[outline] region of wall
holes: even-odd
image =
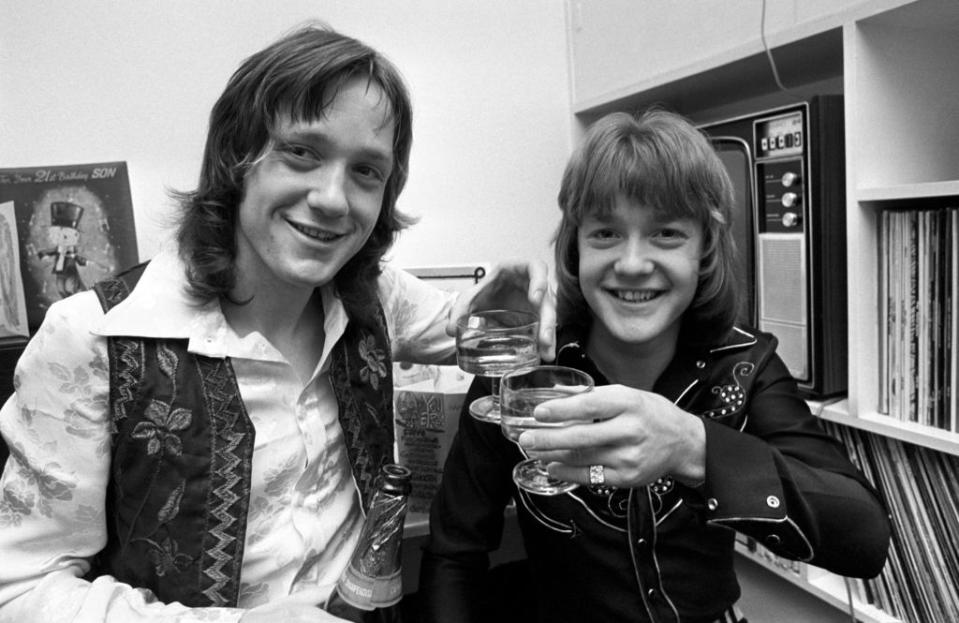
[[[414,142],[409,183],[398,204],[405,212],[421,216],[420,222],[402,235],[392,255],[400,266],[498,261],[506,257],[548,256],[548,242],[559,216],[554,199],[571,140],[564,11],[560,0],[469,0],[452,3],[441,0],[285,0],[279,3],[248,0],[112,0],[0,0],[0,167],[48,165],[118,160],[128,161],[141,258],[149,258],[168,234],[172,206],[165,188],[191,189],[195,185],[211,106],[241,59],[300,22],[317,18],[376,47],[398,65],[410,84],[414,105]]]

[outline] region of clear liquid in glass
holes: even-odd
[[[546,401],[571,395],[569,391],[557,388],[531,388],[513,391],[508,407],[501,405],[501,424],[504,434],[515,443],[523,431],[540,428],[554,428],[564,426],[560,423],[552,423],[537,421],[532,414],[537,405]]]
[[[467,373],[485,377],[495,378],[517,368],[536,364],[539,360],[535,336],[507,335],[489,336],[481,335],[464,339],[458,346],[458,366]]]

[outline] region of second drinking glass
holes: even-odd
[[[502,430],[509,439],[516,442],[523,431],[539,428],[552,428],[565,426],[567,424],[542,422],[532,416],[536,406],[549,400],[576,395],[591,391],[594,387],[594,380],[586,373],[569,367],[550,365],[541,365],[508,372],[502,379]],[[576,488],[578,484],[559,480],[550,476],[544,463],[535,459],[528,459],[517,464],[513,471],[513,479],[517,486],[531,493],[542,495],[558,495]]]
[[[481,421],[499,424],[500,418],[498,380],[507,372],[523,366],[533,365],[539,362],[537,342],[538,318],[533,313],[511,310],[490,310],[468,314],[458,320],[456,338],[458,366],[466,372],[491,379],[491,395],[475,400],[470,406],[470,415]]]

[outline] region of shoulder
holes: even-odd
[[[754,379],[774,361],[777,360],[776,350],[778,342],[777,338],[772,334],[743,326],[735,326],[725,338],[708,347],[701,360],[707,362],[705,371],[710,379],[714,380],[718,378],[735,377],[741,382],[747,379]]]
[[[51,304],[44,316],[43,322],[37,332],[38,336],[45,333],[67,330],[87,333],[104,314],[103,309],[94,291],[86,290],[57,301]]]
[[[95,293],[89,290],[74,294],[65,299],[54,302],[48,309],[40,326],[32,338],[24,352],[25,357],[40,354],[54,361],[86,356],[82,354],[94,348],[99,339],[93,332],[93,328],[102,320],[104,313]]]
[[[14,384],[19,394],[38,408],[51,413],[62,408],[62,401],[70,402],[73,410],[84,410],[72,402],[78,401],[87,407],[94,405],[107,386],[108,374],[106,339],[94,334],[92,329],[103,316],[102,307],[93,291],[84,291],[52,304],[48,310],[41,325],[26,347],[16,367]]]

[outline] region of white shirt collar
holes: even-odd
[[[234,357],[273,361],[283,361],[281,354],[260,333],[251,333],[244,337],[239,337],[227,323],[217,300],[202,303],[186,292],[185,266],[174,248],[165,247],[150,261],[135,288],[128,297],[108,311],[93,327],[93,333],[103,336],[129,336],[153,338],[187,339],[189,352],[219,358]],[[321,289],[324,312],[324,352],[320,360],[325,363],[333,346],[346,330],[347,318],[342,303],[328,285]]]

